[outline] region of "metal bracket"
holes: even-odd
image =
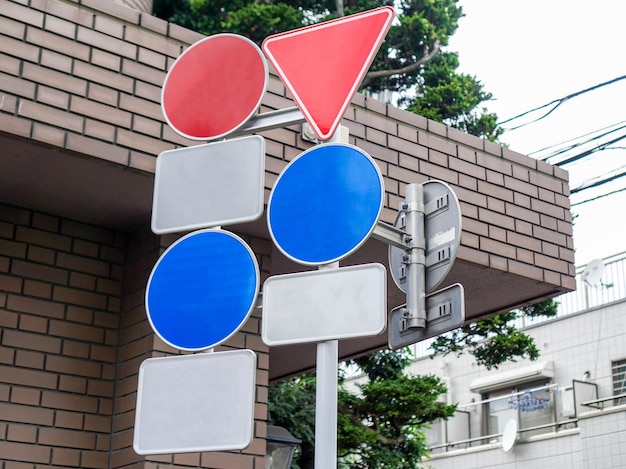
[[[232,136],[237,136],[246,135],[302,123],[306,121],[304,116],[298,107],[292,107],[271,111],[255,115],[236,131],[232,133]]]
[[[453,304],[451,300],[447,299],[442,303],[433,305],[432,296],[426,296],[426,327],[432,327],[437,322],[442,322],[450,319],[452,314]],[[401,307],[402,315],[400,322],[400,333],[403,334],[409,332],[412,327],[410,323],[411,318],[409,310]]]
[[[423,183],[424,223],[425,253],[426,270],[425,279],[426,293],[434,291],[447,275],[454,261],[460,243],[461,223],[461,210],[457,197],[450,187],[441,181],[428,181]],[[405,275],[406,267],[406,247],[389,246],[389,264],[392,277],[399,288],[406,293],[408,289],[408,279]],[[402,208],[393,225],[400,228],[406,225],[406,214]]]
[[[445,194],[432,200],[429,203],[425,204],[424,211],[427,216],[433,214],[438,211],[446,209],[449,205],[449,194]]]
[[[464,288],[459,284],[454,284],[437,292],[427,295],[425,299],[426,307],[426,326],[422,328],[415,328],[410,325],[410,316],[405,304],[392,310],[389,317],[388,332],[388,340],[390,349],[398,349],[441,334],[462,326],[465,321]]]
[[[405,230],[400,229],[386,223],[379,221],[372,232],[372,238],[373,238],[399,248],[403,249],[407,249],[406,234]]]

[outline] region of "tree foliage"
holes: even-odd
[[[403,371],[412,360],[407,350],[394,351],[384,350],[353,361],[368,375],[368,380],[357,386],[359,391],[355,394],[342,387],[339,392],[338,437],[338,455],[340,459],[340,466],[362,469],[375,468],[416,468],[427,453],[426,440],[423,429],[427,424],[441,418],[446,419],[454,414],[456,407],[439,402],[439,397],[447,391],[445,384],[437,377],[432,375],[412,376]]]
[[[365,382],[357,385],[357,393],[340,384],[338,395],[338,467],[361,469],[386,468],[402,469],[416,468],[427,453],[426,439],[423,430],[427,424],[441,418],[445,419],[454,414],[455,407],[439,402],[439,396],[447,392],[444,384],[436,375],[414,376],[405,374],[405,369],[413,359],[406,348],[397,351],[385,350],[353,359],[349,363],[358,367],[368,377]],[[478,364],[490,369],[509,361],[516,361],[521,358],[538,359],[539,351],[532,338],[517,329],[513,323],[522,316],[529,318],[554,317],[557,313],[558,303],[551,299],[475,322],[437,338],[431,348],[437,353],[470,353]],[[271,384],[269,394],[269,409],[273,424],[288,428],[294,436],[303,440],[294,466],[303,469],[312,468],[314,455],[315,391],[315,376],[307,374]]]
[[[476,363],[490,369],[497,368],[502,364],[508,361],[516,362],[518,359],[527,358],[535,361],[540,355],[533,338],[518,330],[514,322],[519,318],[524,317],[533,318],[542,317],[549,318],[557,315],[558,303],[552,298],[514,311],[510,311],[466,325],[447,334],[437,337],[431,346],[434,353],[448,354],[453,353],[457,354],[468,353],[474,356]]]
[[[208,35],[223,32],[231,32],[243,35],[258,43],[270,35],[315,23],[375,8],[385,4],[394,5],[394,1],[364,0],[327,0],[323,1],[297,0],[270,1],[238,0],[227,2],[212,0],[155,0],[154,13],[160,17]],[[404,91],[417,83],[421,72],[420,67],[437,54],[457,28],[462,11],[455,0],[402,0],[395,5],[399,13],[397,23],[393,24],[372,65],[372,72],[366,77],[363,87],[375,91],[385,90]]]
[[[268,398],[268,408],[272,424],[287,428],[294,437],[302,440],[295,457],[296,461],[300,462],[300,468],[304,469],[311,467],[314,459],[315,423],[315,377],[311,374],[305,374],[270,384]]]
[[[215,0],[154,0],[154,13],[160,17],[207,35],[230,32],[245,36],[259,44],[269,35],[386,5],[393,5],[398,14],[361,85],[361,91],[373,92],[390,91],[404,97],[401,101],[409,110],[477,136],[496,142],[503,130],[497,126],[497,117],[487,112],[483,104],[491,99],[491,94],[484,91],[482,83],[474,77],[456,72],[459,65],[457,53],[443,51],[458,26],[458,21],[464,14],[457,0],[286,0],[279,1],[235,0],[228,2]]]
[[[416,87],[417,97],[409,102],[408,110],[433,120],[446,124],[470,134],[482,137],[491,141],[497,141],[498,137],[503,133],[503,129],[497,125],[497,115],[493,113],[488,113],[486,108],[481,108],[481,104],[493,99],[491,93],[485,92],[481,83],[476,78],[466,74],[461,74],[454,72],[459,66],[458,54],[450,52],[442,52],[433,58],[424,69],[422,80]]]
[[[453,414],[456,407],[439,402],[439,396],[447,391],[444,383],[435,376],[412,376],[404,374],[404,369],[412,360],[407,350],[395,351],[386,350],[353,360],[353,364],[358,365],[369,378],[365,383],[358,385],[358,392],[350,391],[341,384],[338,393],[338,467],[362,469],[372,468],[415,469],[427,453],[425,436],[422,430],[426,424],[440,418],[447,418]],[[269,385],[269,409],[273,424],[286,427],[297,438],[302,439],[302,444],[296,456],[296,465],[303,469],[313,468],[314,458],[315,376],[308,374]]]

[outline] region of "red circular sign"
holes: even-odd
[[[168,124],[177,132],[185,137],[198,140],[210,140],[220,138],[241,127],[258,109],[266,89],[268,80],[268,67],[265,57],[257,45],[245,37],[232,34],[218,34],[201,40],[192,45],[177,59],[166,76],[162,91],[162,109]]]

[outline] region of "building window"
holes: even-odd
[[[485,425],[487,435],[498,435],[502,433],[507,422],[512,419],[517,421],[522,437],[527,437],[533,435],[553,431],[548,425],[554,421],[554,396],[550,387],[544,387],[548,382],[543,380],[492,392],[483,396],[486,398],[485,411],[486,420]]]
[[[615,405],[626,404],[626,359],[616,361],[612,362],[613,391],[613,396],[618,396],[615,400]]]

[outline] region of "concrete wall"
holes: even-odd
[[[610,305],[566,316],[523,329],[525,333],[532,337],[540,351],[539,362],[552,361],[554,365],[554,377],[551,382],[564,386],[570,386],[573,380],[583,380],[584,372],[589,371],[589,380],[598,385],[598,394],[600,398],[613,395],[611,361],[622,360],[626,355],[626,325],[623,320],[626,309],[626,302],[621,301]],[[422,374],[432,373],[451,378],[451,400],[463,404],[480,400],[480,394],[471,392],[470,384],[475,379],[507,372],[534,364],[529,360],[521,360],[515,363],[507,363],[494,370],[488,370],[476,364],[472,356],[464,355],[458,357],[450,355],[446,357],[438,356],[433,359],[426,358],[416,361],[410,368],[411,372]]]
[[[583,465],[584,469],[609,469],[622,467],[626,458],[626,406],[621,406],[582,414],[579,419],[580,435],[582,449]]]
[[[614,468],[616,459],[623,460],[624,434],[626,427],[626,413],[623,405],[600,412],[580,413],[577,429],[529,437],[519,442],[510,454],[502,452],[499,444],[478,446],[465,450],[454,450],[436,456],[428,462],[433,468],[442,469],[457,467],[477,468],[482,467],[501,467],[532,468],[545,467]],[[626,302],[622,301],[566,316],[527,328],[523,331],[533,337],[541,353],[539,362],[552,361],[554,365],[554,377],[549,381],[558,385],[555,394],[557,409],[563,388],[572,385],[572,380],[582,380],[585,372],[589,372],[589,381],[596,384],[599,398],[613,396],[612,362],[623,359],[626,355],[626,324],[623,320],[626,309]],[[451,402],[465,404],[481,400],[483,396],[470,390],[470,385],[474,379],[510,372],[533,363],[527,360],[503,365],[498,369],[489,371],[477,365],[470,355],[418,359],[411,367],[409,372],[417,374],[434,374],[448,380]],[[482,409],[474,406],[470,412],[471,438],[481,436]]]
[[[501,449],[500,444],[495,444],[491,446],[484,446],[475,451],[453,452],[447,457],[441,458],[434,458],[425,462],[425,466],[435,469],[452,469],[461,467],[465,469],[541,469],[554,468],[583,469],[580,437],[577,432],[565,432],[554,438],[546,439],[538,439],[529,443],[518,443],[509,454]]]

